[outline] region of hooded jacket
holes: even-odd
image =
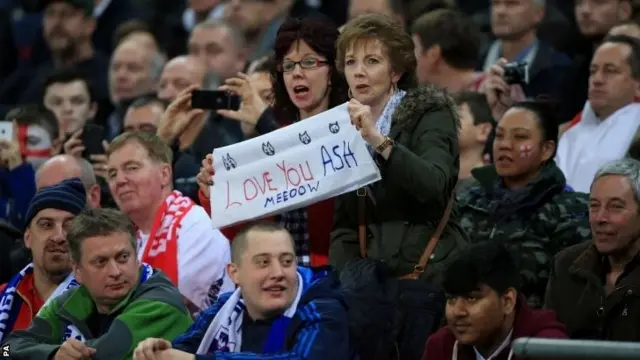
[[[543,167],[538,176],[523,188],[512,191],[505,188],[493,164],[471,170],[473,177],[477,180],[477,184],[458,195],[457,208],[461,225],[469,236],[472,243],[487,241],[502,241],[517,254],[523,282],[522,294],[527,297],[529,305],[535,308],[542,307],[552,259],[557,252],[572,245],[588,241],[591,235],[588,219],[588,194],[576,192],[567,187],[565,177],[559,168],[552,161]]]
[[[455,105],[451,97],[436,86],[427,85],[409,90],[393,112],[389,137],[395,142],[387,159],[376,156],[382,179],[367,188],[365,216],[367,224],[367,257],[385,262],[394,275],[400,276],[412,273],[443,216],[456,185],[459,167],[458,131],[460,124]],[[361,257],[358,239],[359,205],[357,190],[337,197],[329,257],[329,263],[342,272],[348,261]],[[467,239],[457,222],[455,214],[451,215],[428,262],[428,269],[421,278],[438,284],[443,270],[456,253],[467,244]]]
[[[12,359],[37,360],[51,359],[64,341],[69,338],[75,338],[82,341],[88,346],[96,349],[96,353],[92,356],[92,360],[131,359],[135,348],[139,342],[151,337],[157,338],[172,339],[187,329],[193,322],[183,302],[182,296],[163,273],[154,269],[153,275],[137,286],[108,314],[102,316],[97,314],[95,303],[87,289],[83,286],[68,290],[40,310],[28,329],[14,332],[9,335],[6,344],[10,347]],[[100,323],[101,333],[92,333],[90,324]]]
[[[565,327],[557,320],[554,312],[550,311],[533,309],[528,306],[524,297],[520,297],[517,304],[516,315],[514,322],[510,344],[506,347],[496,356],[491,360],[518,360],[511,353],[511,345],[516,339],[526,337],[542,338],[563,339],[567,338]],[[459,344],[449,327],[444,327],[434,334],[428,339],[424,355],[422,360],[476,360],[476,355],[473,346]],[[454,350],[457,346],[457,354],[454,354]]]
[[[345,360],[350,358],[350,351],[347,318],[347,309],[342,294],[337,274],[328,268],[313,269],[298,267],[298,271],[303,279],[303,292],[295,313],[286,331],[285,342],[285,348],[279,353],[267,354],[245,351],[244,345],[246,342],[244,338],[242,352],[237,353],[217,352],[212,356],[196,355],[196,360],[241,360],[264,359]],[[173,348],[189,353],[195,354],[209,326],[232,293],[228,293],[221,296],[217,303],[203,312],[186,333],[173,340]],[[261,342],[252,339],[251,343]]]

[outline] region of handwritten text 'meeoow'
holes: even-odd
[[[245,203],[260,200],[265,208],[271,206],[291,200],[295,198],[316,192],[320,185],[321,179],[316,179],[309,160],[304,160],[300,162],[288,162],[282,160],[269,170],[265,170],[259,175],[247,177],[242,182],[242,194],[237,198],[231,199],[237,193],[230,188],[240,186],[226,181],[226,209],[235,206],[241,206]],[[328,173],[333,173],[359,166],[354,154],[351,150],[348,142],[343,140],[342,144],[327,147],[321,146],[319,159],[323,170],[323,176],[326,177]]]

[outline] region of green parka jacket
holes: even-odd
[[[450,96],[434,86],[424,86],[408,91],[394,112],[389,136],[395,143],[387,160],[377,157],[382,179],[368,188],[366,215],[368,227],[367,253],[370,258],[383,260],[398,276],[411,273],[418,262],[443,215],[456,184],[459,168],[458,130],[459,120],[455,106]],[[358,201],[356,191],[336,198],[336,208],[329,255],[329,263],[340,271],[349,260],[360,256],[358,240]],[[452,214],[430,259],[423,277],[433,282],[439,282],[442,271],[449,258],[467,243],[466,237],[456,222],[454,213]]]

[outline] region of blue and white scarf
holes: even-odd
[[[20,296],[17,296],[17,288],[25,276],[32,274],[33,270],[33,264],[30,263],[11,279],[7,284],[5,288],[0,294],[0,343],[5,340],[6,336],[12,331],[22,306],[23,300]],[[54,290],[54,291],[49,298],[50,299],[60,294],[68,289],[79,286],[71,274]]]
[[[76,326],[70,323],[67,323],[66,326],[62,341],[63,342],[71,338],[75,339],[82,342],[86,342],[86,338]],[[149,265],[145,263],[141,263],[142,268],[142,273],[139,280],[139,284],[141,284],[148,280],[153,274],[154,272],[153,268]]]
[[[395,110],[402,100],[407,93],[403,90],[398,90],[392,94],[383,111],[379,117],[376,122],[376,127],[380,133],[384,136],[388,136],[391,128],[392,118]],[[376,152],[371,146],[367,145],[371,155],[375,157]]]
[[[217,351],[224,352],[240,352],[242,344],[242,327],[243,315],[246,308],[241,297],[241,291],[238,287],[218,312],[209,326],[200,344],[196,354],[201,355],[213,354]],[[298,288],[294,302],[286,310],[280,317],[273,322],[262,353],[276,353],[282,351],[285,343],[285,338],[288,326],[297,309],[299,303],[303,292],[304,283],[300,272],[298,272]]]
[[[7,335],[11,333],[23,302],[22,298],[16,294],[17,288],[23,278],[33,272],[33,264],[31,263],[23,269],[10,280],[5,288],[0,294],[0,344],[4,341]],[[80,286],[71,272],[67,277],[54,291],[46,301],[43,307],[50,303],[53,299],[65,292],[65,291]],[[148,264],[143,264],[144,269],[141,278],[141,282],[145,281],[153,274],[153,269]]]

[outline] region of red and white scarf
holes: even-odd
[[[162,270],[177,287],[178,284],[178,259],[177,232],[181,225],[182,220],[195,204],[189,197],[185,197],[178,191],[173,191],[165,200],[157,211],[152,228],[142,254],[141,261]]]

